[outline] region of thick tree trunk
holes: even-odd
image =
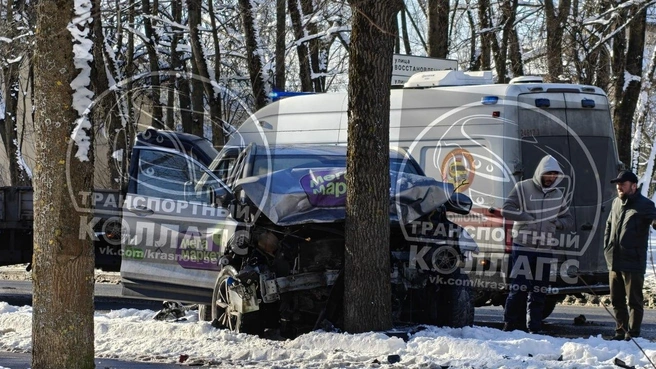
[[[348,113],[349,119],[348,134],[347,189],[344,297],[344,323],[346,331],[353,332],[390,329],[392,323],[391,318],[390,254],[389,245],[390,228],[389,211],[389,117],[392,58],[395,37],[394,18],[403,5],[401,0],[350,0],[353,15],[349,62]]]
[[[446,58],[448,54],[449,40],[449,0],[428,0],[428,33],[427,37],[428,43],[428,57]]]
[[[497,73],[498,83],[507,83],[509,80],[507,70],[507,61],[509,53],[509,42],[511,34],[514,29],[514,24],[516,16],[516,12],[518,1],[516,0],[502,0],[500,4],[501,17],[500,22],[502,28],[501,43],[495,46],[497,42],[493,43],[493,48],[495,60],[495,68]]]
[[[557,11],[552,0],[544,0],[547,30],[547,67],[548,71],[546,77],[546,81],[553,82],[558,82],[563,72],[562,55],[563,34],[570,10],[571,0],[565,0],[559,1]]]
[[[205,64],[203,55],[201,49],[198,31],[198,27],[200,24],[201,13],[200,0],[187,0],[189,27],[190,34],[189,39],[191,46],[191,52],[192,56],[191,65],[192,70],[191,83],[192,122],[191,129],[191,133],[203,138],[205,110],[204,84],[202,80],[204,75],[201,69]]]
[[[470,53],[469,70],[475,71],[480,70],[480,61],[481,63],[480,51],[477,47],[477,31],[476,22],[472,13],[471,9],[467,9],[466,13],[470,30]]]
[[[220,125],[221,111],[221,105],[219,104],[218,95],[215,91],[210,81],[209,71],[201,43],[198,29],[201,24],[201,0],[187,0],[189,12],[190,41],[192,48],[192,64],[195,65],[195,70],[198,75],[193,79],[199,81],[193,85],[195,86],[199,85],[202,89],[199,93],[204,92],[207,103],[209,107],[209,117],[211,123]],[[224,142],[222,131],[213,129],[212,131],[215,135],[220,132],[221,136],[216,138],[218,142]],[[198,113],[204,112],[204,108],[198,111]]]
[[[92,243],[80,225],[88,214],[76,209],[75,204],[89,210],[91,196],[78,196],[92,191],[93,177],[93,151],[88,153],[89,161],[81,161],[75,157],[67,156],[69,145],[75,145],[71,140],[71,134],[79,112],[73,109],[74,101],[70,84],[79,72],[74,64],[72,36],[67,27],[73,20],[73,0],[40,1],[37,6],[37,15],[35,65],[35,117],[36,167],[34,171],[34,223],[32,355],[32,368],[37,369],[62,369],[95,368],[94,357],[93,289],[94,253]],[[92,130],[88,130],[86,135],[91,135],[91,148],[93,144]],[[78,147],[73,146],[71,154],[77,153]],[[78,24],[78,29],[85,25]]]
[[[265,106],[269,100],[266,86],[267,82],[264,78],[263,73],[263,66],[260,54],[258,50],[259,46],[257,42],[256,29],[254,24],[253,7],[252,9],[253,1],[249,0],[239,0],[239,10],[241,15],[243,26],[246,45],[247,61],[254,101],[254,105],[255,109],[259,109]]]
[[[314,92],[325,92],[325,75],[326,70],[322,68],[321,58],[322,50],[321,40],[315,37],[307,41],[310,59],[310,65],[312,73],[311,78]],[[310,36],[318,34],[318,28],[315,21],[311,21],[315,11],[314,7],[313,0],[300,0],[303,19],[311,20],[305,24],[305,34]]]
[[[190,82],[191,90],[191,103],[192,107],[191,114],[192,118],[191,133],[200,137],[204,137],[204,128],[205,106],[204,89],[202,81],[200,80],[198,66],[192,59],[191,64],[192,74]]]
[[[509,43],[509,59],[511,68],[511,72],[513,77],[524,76],[524,68],[521,50],[521,48],[516,29],[512,29],[510,32]]]
[[[305,92],[309,92],[313,91],[313,88],[310,70],[309,56],[308,49],[304,43],[296,44],[296,48],[299,62],[299,77],[301,84],[301,90]],[[295,38],[297,41],[303,39],[305,35],[301,17],[301,9],[299,0],[288,0],[288,5],[290,17]]]
[[[479,28],[481,41],[480,62],[478,64],[480,68],[479,70],[489,70],[491,67],[491,57],[492,41],[495,36],[492,32],[488,31],[491,24],[489,13],[490,13],[490,5],[489,0],[479,0],[478,16],[480,21],[480,26]]]
[[[109,173],[109,183],[102,183],[102,187],[107,188],[120,189],[126,174],[125,168],[126,154],[127,150],[125,133],[120,116],[121,113],[116,91],[110,91],[107,70],[114,71],[114,66],[111,58],[105,58],[105,39],[102,32],[101,13],[101,0],[93,0],[91,16],[93,17],[93,32],[94,36],[93,55],[95,75],[91,82],[97,97],[92,112],[94,121],[102,122],[105,128],[104,143],[108,148],[103,165],[96,165],[94,174],[101,178]],[[124,156],[120,162],[113,157],[114,152],[122,150]],[[114,76],[110,79],[115,80]]]
[[[157,44],[157,37],[153,28],[151,18],[149,16],[157,12],[157,6],[154,5],[151,12],[150,0],[142,0],[142,12],[146,15],[143,19],[144,34],[147,40],[145,41],[147,51],[150,69],[151,97],[152,110],[151,113],[151,125],[156,128],[166,128],[162,121],[163,113],[160,98],[160,82],[161,84],[160,75],[159,58],[156,50]]]
[[[646,10],[643,10],[636,15],[630,26],[628,45],[624,63],[626,72],[631,76],[636,77],[627,82],[624,78],[621,78],[622,84],[616,83],[616,96],[619,97],[617,105],[615,109],[613,119],[617,140],[619,156],[621,161],[628,166],[631,164],[631,142],[633,118],[640,92],[645,40],[645,34],[647,14]],[[620,74],[624,77],[624,72]],[[629,168],[634,170],[638,168]]]

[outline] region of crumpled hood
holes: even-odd
[[[237,182],[236,190],[242,189],[253,204],[274,223],[281,226],[309,223],[330,223],[345,220],[346,187],[345,168],[319,168],[309,169],[291,168],[264,175],[245,178]],[[446,202],[453,192],[453,185],[438,181],[433,178],[406,173],[390,172],[390,221],[405,224],[433,211]]]

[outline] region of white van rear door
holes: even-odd
[[[549,154],[557,158],[565,174],[565,178],[559,185],[564,192],[575,220],[574,227],[571,231],[558,234],[558,245],[555,249],[562,263],[570,262],[564,268],[575,266],[579,272],[590,273],[605,273],[606,267],[603,254],[603,229],[613,195],[612,187],[609,182],[616,174],[617,158],[611,121],[606,96],[582,92],[577,88],[558,91],[526,94],[520,95],[518,99],[522,103],[518,111],[518,117],[524,178],[531,177],[537,164],[544,155]]]

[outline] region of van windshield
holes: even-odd
[[[271,156],[270,170],[267,156],[263,155],[256,155],[254,160],[253,175],[257,176],[280,170],[291,168],[346,168],[346,157],[334,155],[318,156],[287,155]],[[401,171],[405,173],[418,175],[420,174],[413,162],[409,161],[403,162],[403,159],[397,158],[390,158],[390,170],[396,172]]]

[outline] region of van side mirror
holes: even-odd
[[[446,210],[458,214],[465,215],[469,214],[472,207],[473,203],[470,197],[462,193],[454,192],[446,203],[445,206]]]

